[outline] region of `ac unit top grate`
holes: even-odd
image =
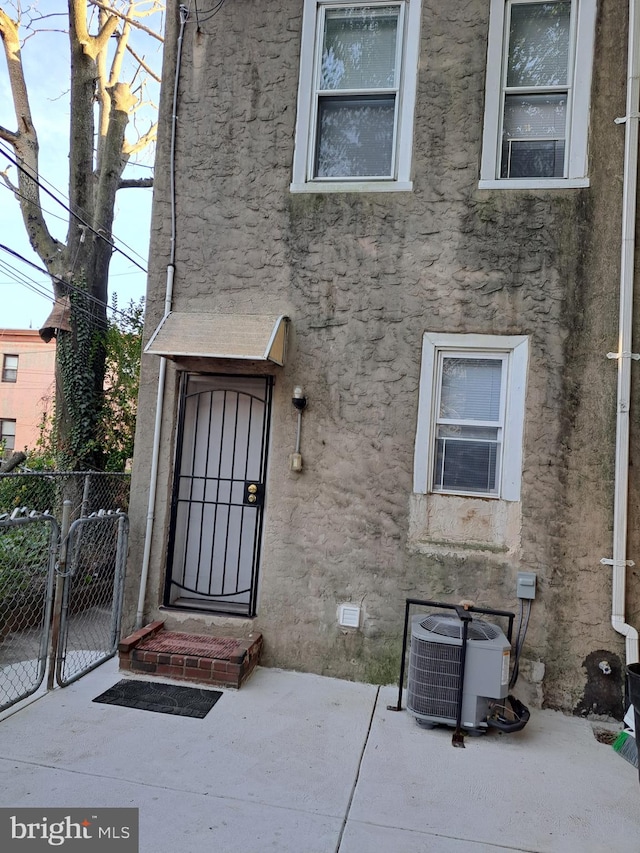
[[[458,617],[453,615],[429,614],[419,623],[422,628],[435,634],[448,637],[461,639],[463,632],[463,623]],[[468,640],[491,640],[499,636],[500,632],[499,628],[485,621],[473,619],[468,625]]]

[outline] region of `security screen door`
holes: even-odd
[[[273,377],[255,377],[208,375],[189,375],[183,380],[169,548],[169,562],[164,604],[176,607],[249,616],[255,615]]]

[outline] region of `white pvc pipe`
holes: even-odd
[[[140,579],[135,627],[138,629],[144,626],[144,610],[149,571],[157,487],[161,427],[164,402],[165,381],[167,360],[161,356],[160,363],[152,449],[150,480],[143,555]],[[163,320],[171,312],[175,268],[176,228],[175,193],[175,153],[178,88],[184,31],[188,16],[187,7],[180,5],[180,27],[177,42],[177,55],[173,94],[170,157],[170,206],[171,214],[170,257],[167,272]]]
[[[621,251],[619,329],[617,411],[616,434],[612,577],[612,627],[626,638],[626,664],[637,662],[639,658],[638,631],[626,622],[625,607],[627,552],[629,447],[632,346],[632,327],[637,190],[640,90],[640,24],[638,0],[629,0],[628,71],[626,106]]]

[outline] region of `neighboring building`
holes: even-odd
[[[627,9],[622,0],[451,0],[372,0],[356,2],[236,0],[187,19],[181,40],[177,3],[169,6],[155,188],[146,330],[131,506],[131,547],[125,620],[132,624],[141,571],[147,582],[142,617],[196,633],[263,633],[266,664],[385,683],[397,680],[405,598],[415,597],[518,610],[516,575],[521,570],[538,575],[517,693],[531,701],[575,712],[621,713],[625,640],[612,626],[612,572],[622,586],[628,624],[640,623],[639,574],[611,544],[623,521],[613,519],[617,365],[618,325],[623,205],[625,117]],[[640,561],[639,490],[640,440],[636,429],[631,442],[629,558]],[[156,469],[152,437],[159,386],[161,421]],[[633,380],[631,410],[637,412],[638,382]],[[171,314],[161,323],[168,284]]]
[[[50,413],[55,391],[55,348],[43,342],[37,330],[0,329],[0,358],[2,373],[0,379],[0,441],[5,453],[35,448],[45,414]]]

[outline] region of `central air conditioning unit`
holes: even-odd
[[[434,614],[415,615],[411,621],[411,639],[407,688],[407,707],[414,715],[421,726],[430,727],[440,724],[456,727],[458,708],[463,637],[463,622],[455,615]],[[461,724],[466,729],[477,732],[487,728],[487,717],[496,701],[507,697],[511,646],[507,638],[499,627],[482,620],[474,619],[468,622]]]

